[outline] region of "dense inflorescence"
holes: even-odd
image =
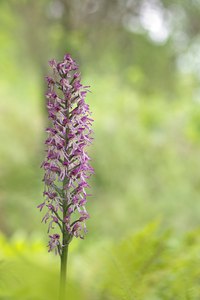
[[[57,228],[63,235],[67,236],[67,242],[69,242],[73,236],[83,238],[86,231],[85,221],[89,216],[86,210],[85,205],[87,201],[87,189],[89,186],[87,180],[93,172],[92,168],[89,164],[90,159],[86,151],[86,147],[92,142],[91,134],[92,132],[91,128],[92,122],[91,115],[88,104],[86,104],[85,99],[89,87],[81,85],[80,76],[76,62],[68,54],[64,56],[64,60],[58,63],[54,60],[48,62],[53,70],[53,77],[46,77],[48,89],[46,96],[48,113],[52,126],[46,129],[48,136],[45,143],[47,148],[46,151],[46,157],[42,165],[45,172],[44,177],[45,189],[44,191],[45,201],[38,206],[41,211],[45,206],[47,210],[42,221],[48,224],[48,233],[54,229],[54,233],[49,235],[50,239],[49,244],[49,251],[54,250],[60,254],[63,245],[60,239],[60,234],[57,233]]]

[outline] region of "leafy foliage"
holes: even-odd
[[[67,294],[70,299],[77,300],[79,299],[112,300],[169,300],[173,299],[180,300],[198,300],[200,295],[200,275],[199,264],[200,242],[200,229],[194,230],[177,239],[171,230],[162,230],[158,221],[148,224],[144,229],[117,242],[106,245],[105,240],[101,245],[97,243],[89,246],[80,256],[80,250],[77,246],[70,248],[70,274]],[[0,243],[0,299],[10,299],[14,300],[22,299],[41,300],[46,298],[51,299],[56,299],[58,290],[58,262],[56,257],[46,255],[46,250],[42,243],[37,239],[32,239],[19,236],[7,241],[1,234]]]
[[[98,299],[106,299],[153,300],[163,299],[168,300],[174,299],[179,300],[186,299],[195,300],[199,299],[200,293],[200,286],[199,253],[200,247],[199,230],[189,233],[183,238],[176,239],[169,231],[160,232],[156,223],[152,223],[143,230],[132,236],[131,236],[120,242],[113,247],[106,263],[102,294],[104,298]]]
[[[38,238],[29,239],[19,235],[8,241],[2,234],[0,237],[0,299],[19,300],[17,299],[30,300],[55,299],[58,297],[58,286],[59,282],[58,269],[58,259],[52,256],[46,255],[46,248]],[[79,291],[76,287],[75,282],[69,280],[68,291],[69,299],[80,299],[82,293],[84,298],[84,291]]]

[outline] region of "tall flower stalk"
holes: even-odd
[[[93,121],[91,115],[88,104],[86,104],[85,99],[89,87],[82,85],[76,62],[72,59],[70,55],[66,54],[61,62],[57,63],[54,59],[48,63],[52,69],[53,77],[46,77],[48,89],[46,94],[48,114],[51,126],[46,129],[48,136],[45,142],[46,146],[46,156],[42,166],[44,170],[44,178],[43,180],[45,185],[44,194],[45,200],[38,207],[40,211],[45,210],[45,214],[42,221],[48,224],[49,241],[48,245],[49,251],[53,251],[60,256],[61,263],[60,272],[60,300],[65,298],[66,273],[67,267],[68,246],[72,239],[74,237],[83,239],[87,231],[85,222],[89,217],[85,205],[87,201],[87,188],[89,188],[88,179],[93,172],[93,168],[89,164],[90,159],[86,151],[87,146],[90,145],[92,140],[91,135],[92,132],[91,127]]]

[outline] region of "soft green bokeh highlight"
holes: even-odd
[[[48,60],[52,58],[62,59],[64,53],[69,52],[79,63],[84,83],[92,86],[87,99],[93,112],[94,124],[94,143],[90,149],[95,175],[90,181],[93,197],[89,198],[88,208],[91,218],[87,223],[89,233],[84,241],[74,240],[70,247],[68,273],[68,299],[77,300],[200,300],[200,276],[199,265],[200,242],[199,237],[200,195],[200,85],[198,64],[200,4],[196,1],[92,1],[54,1],[46,0],[36,1],[4,1],[0,2],[0,138],[0,231],[0,300],[33,300],[56,299],[58,292],[59,258],[48,253],[46,247],[47,239],[46,226],[41,223],[42,214],[36,207],[42,200],[43,184],[40,166],[44,156],[44,130],[48,123],[45,105],[45,89],[44,76],[49,73]],[[144,10],[147,2],[164,12],[168,11],[171,27],[168,38],[161,42],[152,39],[149,31],[139,24],[138,12]],[[131,31],[130,2],[136,22]]]

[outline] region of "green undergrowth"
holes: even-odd
[[[168,230],[161,232],[158,228],[156,223],[152,223],[145,228],[129,238],[123,240],[116,245],[111,247],[110,254],[107,260],[102,292],[105,297],[100,299],[119,300],[117,299],[142,300],[195,300],[200,299],[200,270],[199,266],[200,260],[200,230],[198,229],[188,233],[182,238],[173,236],[172,232]]]
[[[171,230],[162,230],[157,222],[153,222],[141,230],[134,234],[124,238],[119,241],[110,242],[103,241],[90,244],[81,250],[81,242],[76,240],[71,244],[69,266],[67,299],[78,300],[119,300],[200,300],[200,229],[193,230],[180,237],[175,236]],[[19,236],[8,240],[1,234],[0,241],[0,300],[6,300],[24,299],[28,300],[57,299],[58,290],[59,268],[59,258],[47,253],[46,246],[39,240]]]

